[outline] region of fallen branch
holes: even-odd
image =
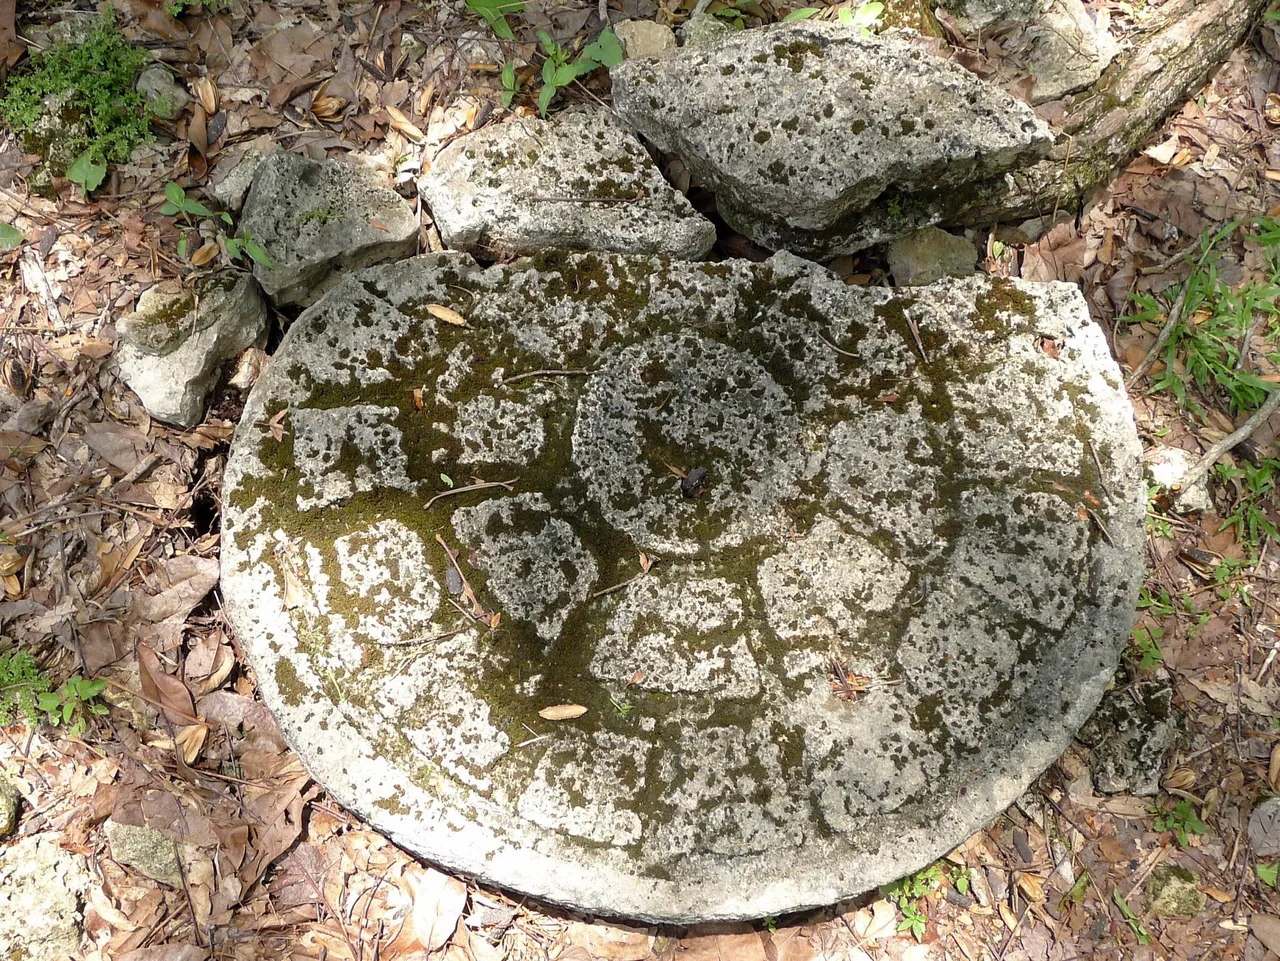
[[[519,478],[514,478],[504,482],[479,482],[445,491],[433,496],[424,506],[424,510],[430,509],[437,501],[450,496],[470,491],[500,487],[509,492],[513,491],[513,485]]]
[[[504,385],[515,383],[521,380],[537,377],[570,376],[589,376],[594,372],[587,369],[569,368],[571,369],[538,369],[504,378],[500,383]]]
[[[1210,447],[1201,459],[1175,484],[1170,489],[1176,493],[1187,489],[1202,479],[1221,456],[1251,437],[1261,424],[1280,408],[1280,388],[1272,392],[1264,404],[1238,429]]]
[[[1148,372],[1171,336],[1176,326],[1181,320],[1190,286],[1190,277],[1184,283],[1170,311],[1166,322],[1159,334],[1156,341],[1127,381],[1126,386],[1132,389],[1138,380]]]

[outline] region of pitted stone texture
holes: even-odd
[[[715,242],[715,228],[666,182],[642,144],[601,109],[583,108],[566,111],[550,121],[520,117],[508,123],[488,125],[451,143],[436,158],[419,183],[446,246],[491,259],[504,255],[535,254],[549,248],[613,251],[636,254],[665,254],[693,260],[704,256]]]
[[[250,398],[227,468],[223,577],[228,609],[282,730],[327,790],[404,845],[452,869],[593,913],[677,922],[754,917],[834,902],[917,869],[945,852],[1009,803],[1058,755],[1096,704],[1128,637],[1141,570],[1145,499],[1140,450],[1119,373],[1076,288],[976,278],[902,291],[855,288],[787,253],[759,265],[558,253],[483,271],[462,254],[424,257],[355,274],[296,321]],[[575,720],[547,722],[538,711],[564,703],[589,709]],[[465,328],[436,320],[433,303],[465,313]]]
[[[970,29],[977,30],[982,29],[994,23],[1006,21],[1025,22],[1035,19],[1045,5],[1045,0],[938,0],[939,5],[961,18]]]
[[[1081,0],[1051,0],[1045,10],[1029,28],[1027,47],[1010,58],[1014,63],[1023,67],[1035,80],[1029,99],[1036,105],[1055,100],[1093,85],[1118,52],[1118,44],[1107,32],[1099,30]]]
[[[28,961],[60,961],[70,956],[79,956],[85,942],[83,905],[92,881],[85,856],[62,849],[59,833],[49,832],[22,838],[4,848],[0,864],[0,956]]]
[[[1050,130],[1026,105],[954,64],[933,56],[907,40],[894,37],[862,37],[842,24],[803,21],[745,31],[711,48],[687,49],[668,61],[625,61],[612,69],[614,105],[621,117],[662,149],[678,154],[689,169],[717,194],[718,210],[731,225],[765,247],[824,257],[847,253],[884,238],[869,239],[858,213],[878,201],[892,209],[925,208],[930,200],[1002,174],[1049,152]],[[906,225],[903,232],[931,221]]]
[[[952,234],[935,227],[927,227],[894,240],[887,250],[887,261],[895,282],[899,286],[926,286],[949,277],[966,277],[975,273],[977,253],[972,243],[962,236]]]
[[[280,150],[267,156],[258,167],[244,205],[241,227],[267,252],[272,266],[255,263],[254,274],[265,292],[278,305],[312,303],[337,281],[338,272],[409,256],[416,252],[419,222],[412,206],[396,193],[381,184],[375,174],[366,168],[331,160],[315,161]]]
[[[224,271],[202,279],[194,291],[164,292],[154,286],[141,295],[135,312],[118,321],[120,343],[116,353],[122,379],[138,394],[147,412],[157,419],[184,427],[194,427],[203,420],[208,400],[223,366],[265,334],[268,320],[266,307],[252,278],[242,272]]]

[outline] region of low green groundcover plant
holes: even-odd
[[[88,156],[99,163],[127,161],[134,148],[150,139],[151,107],[135,87],[138,77],[151,58],[146,50],[124,42],[109,11],[83,42],[77,45],[60,44],[47,51],[33,53],[28,70],[9,77],[6,94],[0,102],[0,118],[18,134],[33,134],[43,113],[45,98],[53,94],[64,100],[61,135],[83,123],[83,133],[72,133],[66,146],[69,156]]]

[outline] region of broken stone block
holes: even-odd
[[[726,21],[704,12],[696,12],[680,26],[680,36],[684,46],[690,48],[713,46],[732,35],[735,31]]]
[[[1153,482],[1167,490],[1178,484],[1199,458],[1189,451],[1173,447],[1156,447],[1146,453],[1147,468]],[[1208,478],[1206,474],[1189,488],[1178,493],[1174,498],[1173,505],[1176,510],[1183,513],[1212,513],[1215,509],[1210,491]]]
[[[121,377],[139,397],[149,414],[157,419],[187,428],[197,426],[203,419],[210,391],[214,388],[223,365],[259,339],[267,330],[267,310],[251,275],[238,271],[224,271],[204,277],[193,290],[166,292],[154,287],[143,293],[134,312],[117,323],[120,342],[115,353]]]
[[[24,961],[62,961],[69,956],[79,957],[84,941],[82,902],[91,882],[85,856],[62,849],[60,832],[48,832],[21,838],[4,848],[0,863],[0,958],[20,958]]]
[[[677,154],[698,179],[716,192],[718,210],[730,225],[761,245],[826,260],[937,221],[940,214],[926,210],[930,203],[970,189],[980,196],[982,183],[1046,154],[1051,142],[1049,129],[1023,102],[900,37],[864,37],[843,24],[802,21],[740,32],[713,47],[684,50],[668,61],[625,61],[612,69],[614,105],[620,117],[663,150]],[[887,215],[868,225],[862,213],[878,203]]]
[[[530,118],[486,126],[449,144],[435,159],[419,185],[446,246],[492,260],[500,256],[534,254],[550,248],[670,255],[684,260],[703,257],[716,241],[714,225],[694,210],[687,199],[666,182],[646,150],[634,136],[620,128],[603,109],[569,110],[548,121]]]
[[[1092,749],[1091,770],[1097,790],[1103,793],[1127,793],[1148,797],[1158,794],[1168,751],[1175,745],[1178,731],[1177,719],[1172,706],[1172,688],[1165,680],[1144,680],[1131,684],[1119,683],[1104,696],[1098,709],[1080,730],[1079,740]]]
[[[983,29],[995,23],[1009,21],[1028,22],[1036,18],[1044,6],[1045,0],[938,0],[938,5],[956,15],[967,29],[975,31]]]
[[[335,271],[354,269],[413,255],[417,248],[419,220],[412,206],[365,168],[331,160],[315,161],[282,151],[271,154],[259,167],[247,197],[240,225],[270,255],[271,267],[255,263],[254,274],[263,290],[278,305],[311,303],[338,280]]]
[[[1205,906],[1207,896],[1197,888],[1195,874],[1186,868],[1166,863],[1156,867],[1147,882],[1146,889],[1148,910],[1153,916],[1165,918],[1194,918]]]
[[[614,32],[623,46],[625,56],[629,58],[654,57],[665,59],[673,55],[677,48],[676,38],[672,28],[649,20],[625,20],[613,25]]]
[[[465,254],[428,255],[354,274],[295,321],[250,396],[225,471],[222,583],[227,610],[283,734],[327,791],[398,842],[443,866],[588,913],[674,923],[759,917],[845,899],[927,865],[1002,811],[1066,748],[1112,676],[1132,626],[1145,544],[1141,448],[1119,370],[1076,287],[975,277],[906,290],[848,287],[826,269],[784,252],[761,264],[556,252],[482,270]]]
[[[182,877],[177,848],[173,839],[155,829],[123,824],[109,818],[103,826],[110,848],[112,859],[148,878],[175,887],[181,886]]]
[[[1030,101],[1036,105],[1057,99],[1095,84],[1118,51],[1118,45],[1106,32],[1098,30],[1092,18],[1080,0],[1051,0],[1049,6],[1028,29],[1029,39],[1027,48],[1012,58],[1035,79]]]
[[[143,71],[136,82],[136,88],[149,102],[152,110],[156,116],[168,121],[176,120],[190,102],[191,98],[184,85],[176,79],[169,69],[161,65],[154,65]]]
[[[964,277],[974,274],[978,253],[972,243],[962,236],[952,234],[935,227],[927,227],[897,239],[890,244],[887,253],[888,264],[895,283],[900,286],[925,286],[947,277]]]
[[[255,149],[248,149],[232,167],[221,174],[220,178],[210,186],[210,191],[214,198],[225,208],[233,212],[238,212],[242,209],[244,201],[259,167],[269,154]]]

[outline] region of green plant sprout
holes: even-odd
[[[1152,938],[1139,919],[1129,907],[1117,888],[1113,892],[1113,901],[1123,916],[1140,945],[1152,945]]]
[[[869,2],[862,4],[854,10],[847,7],[841,9],[838,14],[838,19],[840,23],[853,27],[863,38],[872,36],[876,25],[885,8],[885,4],[881,2]]]
[[[570,60],[570,53],[544,30],[539,30],[536,35],[543,47],[546,57],[542,69],[543,86],[539,94],[538,107],[540,114],[545,117],[548,107],[560,89],[582,76],[602,67],[612,67],[623,60],[621,44],[611,28],[606,28],[594,42],[588,45],[576,59]]]
[[[170,182],[165,185],[166,202],[159,208],[159,213],[169,216],[181,216],[189,228],[196,227],[192,217],[216,218],[229,228],[234,224],[229,212],[221,211],[216,214],[202,203],[187,196],[185,190],[178,184]],[[239,237],[230,236],[221,227],[217,227],[218,234],[229,258],[234,261],[245,255],[256,263],[268,268],[272,267],[273,263],[267,251],[251,237],[247,230]],[[180,259],[186,260],[188,251],[189,230],[181,230],[177,251]],[[313,220],[323,220],[333,212],[326,213],[326,208],[317,208],[302,215],[302,222]]]
[[[1162,661],[1163,656],[1159,643],[1165,633],[1161,627],[1153,626],[1149,628],[1135,627],[1131,635],[1132,649],[1138,658],[1138,669],[1145,671],[1154,670]]]
[[[509,108],[519,92],[520,86],[516,74],[515,64],[511,62],[505,62],[502,68],[501,79],[503,90],[501,101],[504,108]]]
[[[959,893],[966,893],[970,885],[970,877],[968,869],[943,861],[938,861],[889,885],[880,887],[881,894],[896,904],[903,917],[896,930],[900,933],[910,930],[917,941],[921,941],[929,920],[919,905],[920,900],[941,889],[945,881],[949,880]]]
[[[15,249],[21,245],[24,239],[21,231],[11,224],[0,222],[0,250],[8,250]]]
[[[518,0],[465,0],[467,8],[481,17],[490,27],[498,38],[507,41],[515,41],[515,35],[505,15],[523,12],[524,4]]]
[[[1235,505],[1220,529],[1232,528],[1236,537],[1255,552],[1260,548],[1263,536],[1280,541],[1280,530],[1267,514],[1268,504],[1273,503],[1277,482],[1277,471],[1280,467],[1280,461],[1265,458],[1257,467],[1243,460],[1241,468],[1223,464],[1215,465],[1214,471],[1225,484],[1239,480]]]
[[[1206,833],[1207,827],[1199,817],[1192,803],[1187,800],[1180,800],[1167,812],[1159,808],[1153,808],[1153,826],[1156,831],[1172,831],[1180,847],[1187,848],[1190,835],[1202,835]]]
[[[108,714],[108,707],[97,699],[106,686],[106,680],[89,680],[79,675],[72,676],[55,691],[47,673],[40,669],[31,655],[23,650],[0,653],[0,726],[12,723],[20,717],[33,724],[43,716],[53,727],[66,727],[70,736],[79,736],[86,728],[89,717]]]

